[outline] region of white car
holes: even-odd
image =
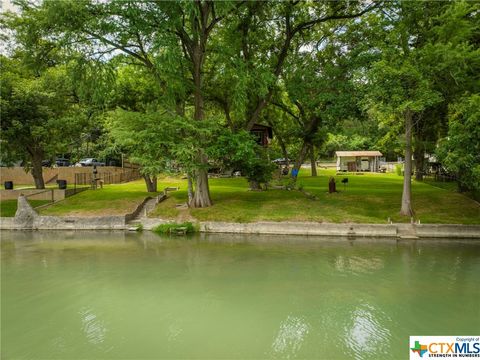
[[[76,165],[77,166],[105,166],[105,163],[103,162],[99,162],[97,159],[93,158],[83,158],[85,159],[81,159]]]

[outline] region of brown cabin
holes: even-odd
[[[273,137],[273,131],[272,127],[259,124],[254,124],[251,130],[250,129],[250,133],[254,135],[255,139],[255,140],[260,146],[267,147]]]

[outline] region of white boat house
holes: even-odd
[[[360,172],[378,172],[380,165],[380,157],[382,157],[382,153],[378,151],[337,151],[336,154],[337,159],[336,166],[337,171]]]

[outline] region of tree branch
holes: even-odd
[[[123,52],[139,60],[147,67],[151,68],[153,65],[148,58],[145,58],[133,51],[132,51],[125,46],[117,43],[108,39],[101,35],[93,33],[87,30],[84,30],[85,33],[105,43],[110,45]]]
[[[335,14],[316,19],[302,23],[298,24],[292,31],[293,35],[299,32],[310,28],[317,24],[325,22],[329,20],[352,19],[361,16],[370,11],[380,6],[383,1],[379,1],[357,13],[351,14]]]

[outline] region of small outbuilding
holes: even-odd
[[[271,141],[273,137],[273,131],[272,127],[259,124],[254,124],[250,132],[254,137],[258,145],[265,147],[267,147]]]
[[[337,160],[336,165],[337,171],[360,172],[378,172],[380,165],[380,157],[382,157],[382,153],[378,151],[337,151],[336,154]]]

